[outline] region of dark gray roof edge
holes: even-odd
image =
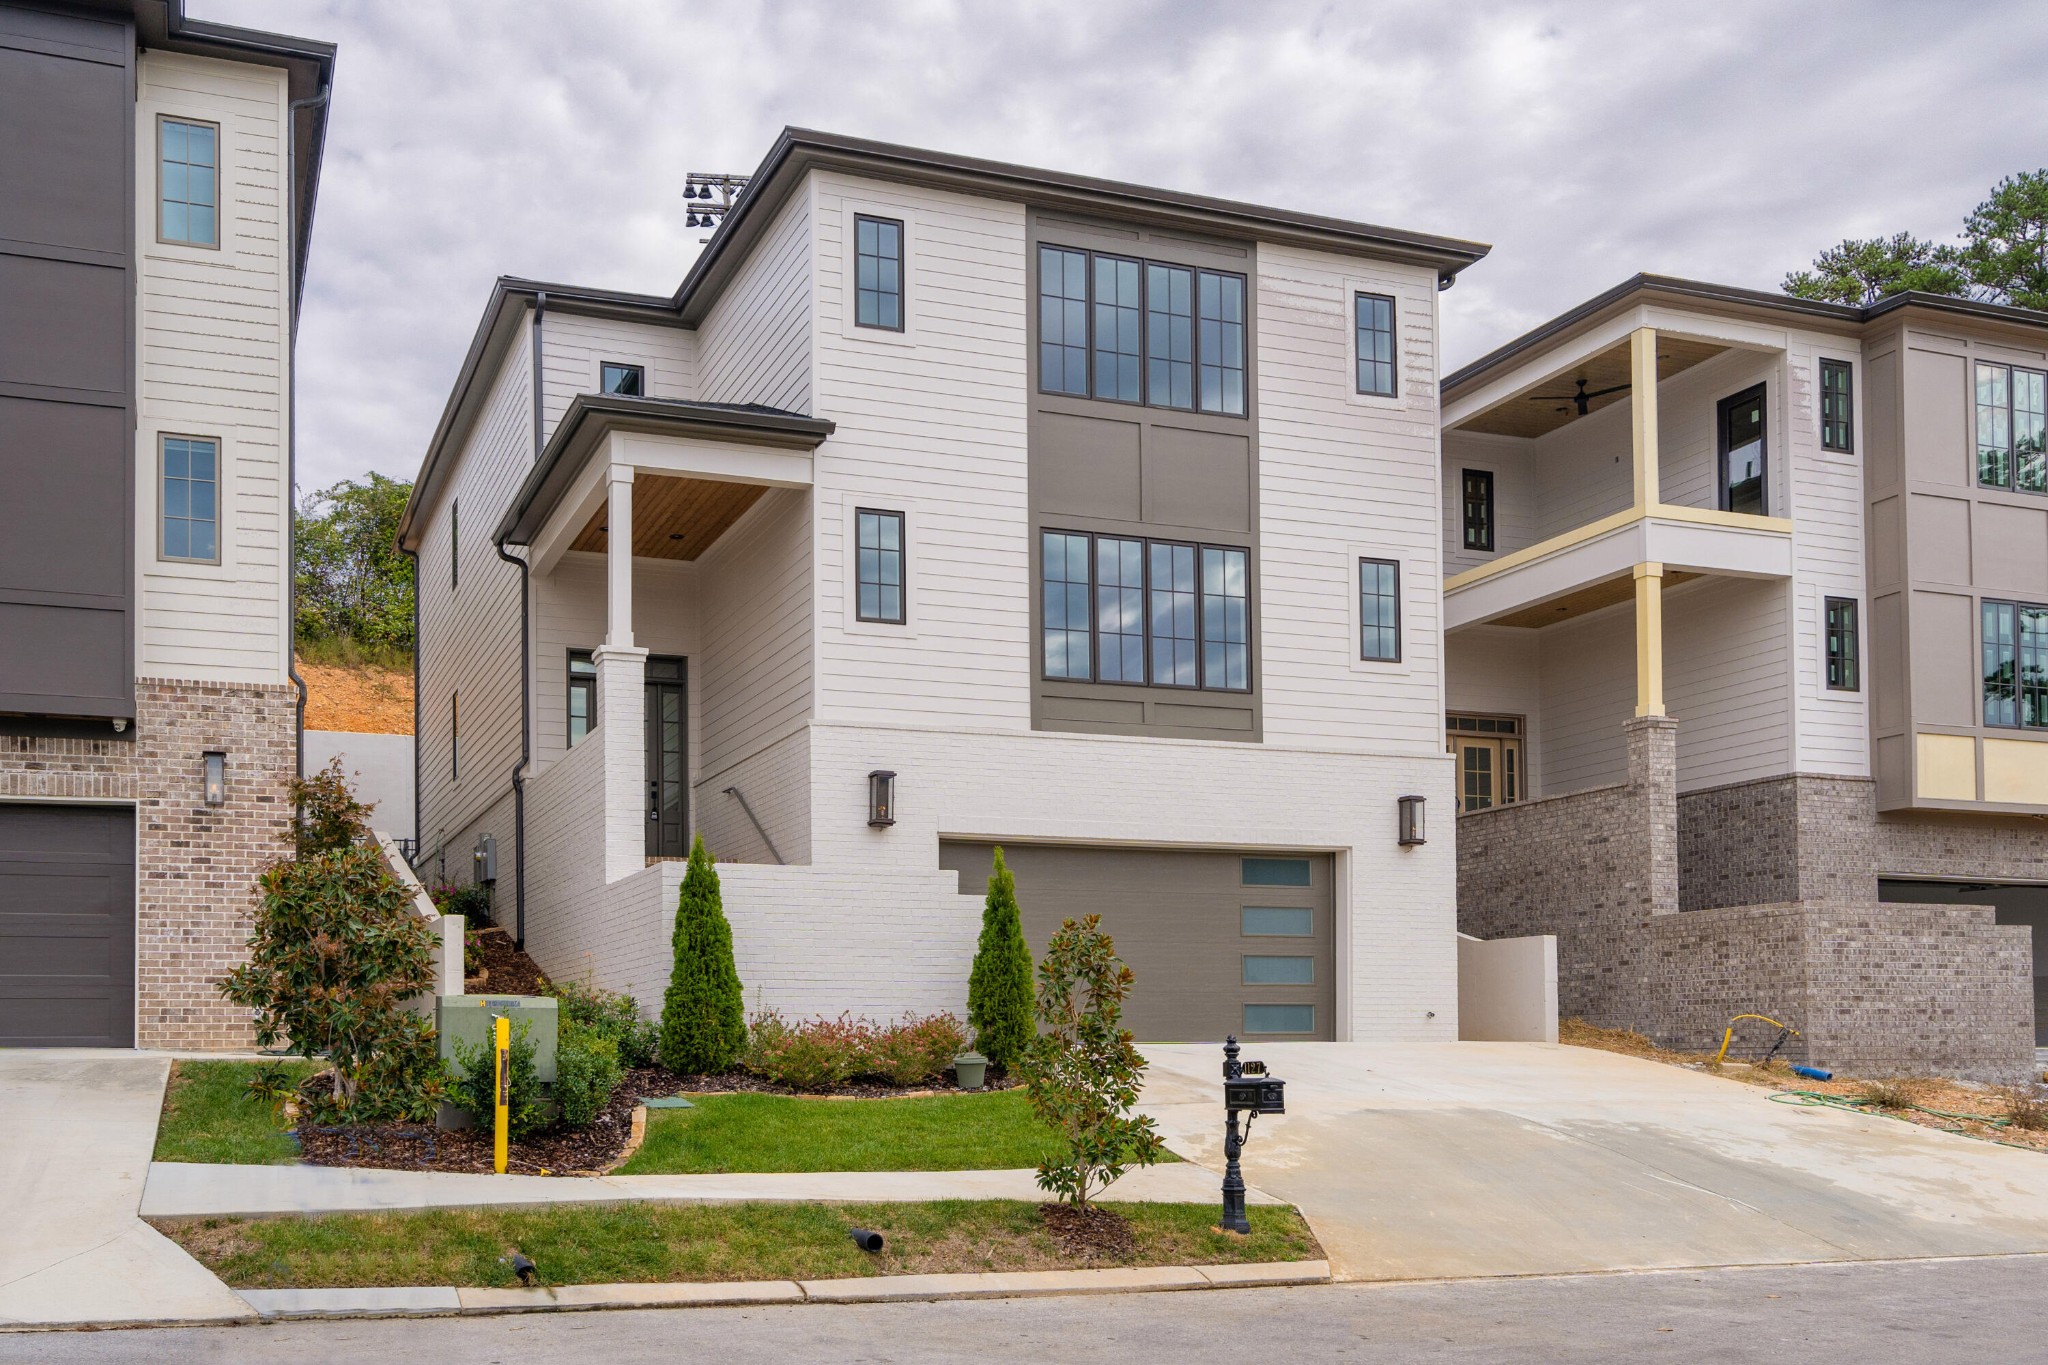
[[[2048,311],[1917,291],[1904,291],[1884,297],[1862,309],[1866,321],[1909,307],[1916,307],[1982,321],[2037,327],[2048,327]]]
[[[832,421],[763,406],[705,403],[689,400],[582,394],[572,400],[543,451],[514,496],[493,533],[494,541],[526,545],[528,540],[514,538],[542,493],[567,483],[577,472],[561,465],[587,423],[595,422],[607,426],[628,422],[684,434],[711,435],[748,440],[770,439],[773,443],[814,448],[837,429]]]

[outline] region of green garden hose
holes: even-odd
[[[1898,1118],[1883,1108],[1873,1107],[1873,1102],[1862,1096],[1832,1094],[1809,1090],[1786,1090],[1772,1093],[1771,1101],[1807,1107],[1832,1107],[1853,1112],[1875,1113]],[[1925,1106],[1909,1104],[1905,1108],[1954,1122],[1972,1122],[1999,1129],[2008,1128],[2012,1122],[2008,1117],[1939,1110]]]

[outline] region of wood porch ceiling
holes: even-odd
[[[698,479],[641,473],[633,484],[633,556],[693,562],[768,491],[764,485]],[[607,508],[601,506],[570,546],[572,550],[602,553],[608,551]]]
[[[1630,383],[1630,342],[1624,340],[1573,368],[1532,385],[1462,423],[1457,430],[1527,438],[1542,436],[1577,419],[1574,403],[1533,401],[1533,394],[1558,395],[1571,394],[1577,380],[1584,378],[1588,392]],[[1660,335],[1658,339],[1658,377],[1662,382],[1729,349],[1716,344]],[[1589,414],[1629,399],[1626,389],[1589,401]]]
[[[1632,599],[1634,592],[1633,575],[1621,575],[1526,608],[1486,623],[1492,625],[1536,629],[1564,622]],[[1698,573],[1667,570],[1662,580],[1667,588],[1701,577]]]

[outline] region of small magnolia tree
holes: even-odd
[[[1115,955],[1112,938],[1099,929],[1100,916],[1090,915],[1081,921],[1065,920],[1038,968],[1037,1018],[1042,1030],[1025,1051],[1022,1070],[1032,1108],[1058,1139],[1062,1149],[1038,1165],[1038,1186],[1064,1201],[1086,1209],[1091,1194],[1115,1182],[1132,1163],[1150,1166],[1164,1149],[1149,1117],[1132,1115],[1145,1064],[1120,1016],[1136,977]]]
[[[987,890],[981,932],[970,976],[968,995],[968,1022],[975,1032],[977,1049],[997,1068],[1007,1071],[1018,1064],[1033,1036],[1032,958],[1022,929],[1013,876],[1006,865],[1001,847],[996,848]]]
[[[687,1074],[723,1071],[737,1060],[746,1042],[743,991],[734,960],[730,926],[724,915],[718,876],[700,834],[694,841],[680,893],[673,935],[674,966],[664,1003],[660,1035],[661,1063],[671,1071]]]

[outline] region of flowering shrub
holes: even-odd
[[[462,915],[471,929],[492,925],[490,888],[482,884],[472,883],[461,886],[439,884],[426,888],[430,899],[440,914],[447,915]]]
[[[904,1087],[938,1079],[953,1063],[953,1058],[966,1049],[966,1032],[959,1020],[946,1012],[920,1018],[908,1015],[900,1022],[872,1031],[867,1070]]]
[[[861,1077],[907,1086],[938,1079],[966,1044],[965,1029],[955,1017],[945,1013],[924,1017],[910,1016],[890,1025],[878,1025],[845,1014],[834,1020],[786,1020],[772,1010],[756,1016],[751,1023],[741,1065],[767,1080],[802,1090],[822,1090]]]

